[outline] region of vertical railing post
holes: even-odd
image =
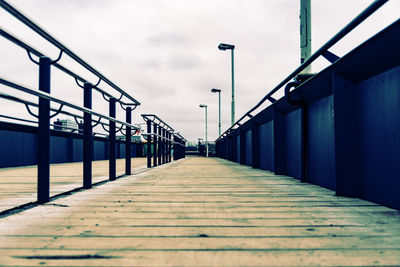
[[[92,167],[93,153],[92,120],[92,115],[89,113],[84,113],[84,117],[83,148],[83,186],[86,190],[92,187]],[[89,83],[84,83],[84,107],[92,110],[92,91],[93,85]]]
[[[172,145],[171,140],[171,133],[172,132],[168,131],[168,135],[167,135],[169,140],[168,143],[168,162],[171,162],[171,143]]]
[[[174,141],[173,146],[173,159],[174,161],[177,160],[177,147],[176,143],[177,139],[175,135],[173,133],[173,137],[172,137]]]
[[[166,155],[167,151],[166,147],[167,141],[165,140],[167,139],[163,139],[163,147],[162,162],[164,165],[166,162]],[[166,138],[166,129],[162,129],[162,133],[163,137]]]
[[[166,160],[167,164],[169,162],[170,148],[169,133],[169,132],[170,131],[166,130],[166,138],[169,140],[166,140]]]
[[[165,140],[163,139],[164,135],[163,136],[164,130],[164,129],[160,127],[160,134],[161,138],[160,145],[160,165],[164,164],[163,156],[164,154],[164,146]]]
[[[146,123],[147,125],[147,157],[147,167],[150,168],[151,168],[151,143],[152,139],[151,134],[151,121],[149,120],[148,119]]]
[[[50,191],[50,100],[42,98],[39,98],[39,105],[38,128],[38,170],[37,193],[37,201],[40,203],[44,203],[49,201]],[[39,90],[46,93],[50,93],[50,76],[51,62],[50,58],[46,57],[40,57],[39,62]]]
[[[161,162],[161,157],[162,147],[163,141],[161,137],[162,136],[161,131],[162,133],[162,128],[160,125],[158,128],[158,135],[160,136],[159,139],[158,154],[158,165],[159,165],[163,164]]]
[[[170,141],[171,139],[170,144],[170,161],[172,161],[173,157],[173,135],[174,137],[173,132],[171,132],[170,135]]]
[[[158,143],[157,130],[158,128],[156,123],[154,123],[153,128],[154,137],[153,148],[153,165],[155,168],[158,164],[157,160],[158,156]]]
[[[116,124],[115,122],[110,120],[109,125],[109,152],[110,150],[109,157],[109,179],[111,180],[115,180],[116,178]],[[109,115],[112,119],[116,117],[116,99],[112,97],[109,100]]]
[[[131,173],[131,144],[132,138],[131,127],[127,125],[126,129],[125,148],[125,173],[126,175],[130,175]],[[126,122],[130,124],[132,123],[132,108],[128,106],[127,108],[126,106]]]

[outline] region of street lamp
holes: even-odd
[[[232,85],[232,95],[231,112],[231,124],[232,126],[235,122],[235,110],[234,91],[234,50],[235,46],[233,45],[222,43],[220,43],[218,47],[218,49],[223,51],[227,50],[231,50],[231,59]]]
[[[199,107],[204,108],[205,108],[205,139],[206,153],[206,157],[208,157],[208,148],[207,133],[207,105],[203,104],[200,104]]]
[[[220,95],[221,91],[220,89],[216,89],[215,88],[211,89],[211,92],[214,93],[218,93],[219,99],[219,125],[218,123],[219,129],[219,136],[221,136],[221,100]]]

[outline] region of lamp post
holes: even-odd
[[[311,53],[311,0],[300,0],[300,37],[301,59],[301,64],[310,57]],[[301,73],[304,74],[311,74],[312,70],[311,69],[311,65],[310,65],[304,69]]]
[[[219,101],[219,125],[218,123],[219,131],[219,136],[221,136],[221,99],[220,97],[221,91],[220,89],[216,89],[215,88],[211,89],[211,92],[214,93],[218,93]]]
[[[205,139],[206,153],[206,157],[208,157],[208,148],[207,133],[207,105],[203,104],[200,104],[199,107],[204,108],[205,108]]]
[[[231,113],[231,124],[232,126],[235,122],[235,109],[234,90],[234,50],[235,46],[230,44],[220,43],[218,47],[218,49],[223,51],[227,50],[231,50],[231,68],[232,76],[231,74],[232,80],[232,94]]]

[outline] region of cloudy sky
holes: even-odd
[[[204,110],[197,106],[202,103],[208,105],[208,118],[209,140],[214,140],[218,134],[218,96],[210,92],[211,88],[220,88],[222,92],[222,132],[230,126],[231,81],[230,72],[230,51],[220,51],[216,48],[220,42],[235,44],[235,74],[236,120],[240,117],[299,65],[299,0],[64,0],[9,0],[8,2],[32,19],[78,55],[142,104],[134,113],[134,123],[143,122],[139,114],[148,113],[156,114],[191,141],[204,136]],[[312,0],[312,42],[314,52],[373,1],[365,0]],[[38,79],[37,67],[30,61],[24,51],[0,37],[0,75],[37,89]],[[330,50],[341,57],[380,30],[399,18],[400,0],[391,0],[358,28]],[[16,35],[52,58],[58,57],[57,50],[1,9],[0,14],[0,24],[2,28]],[[82,90],[76,85],[73,79],[54,69],[52,73],[52,94],[81,105]],[[66,55],[60,62],[95,84],[98,80],[87,71],[75,64]],[[11,114],[29,118],[25,110],[0,99],[0,114]],[[107,106],[99,95],[94,95],[94,109],[107,114]],[[324,59],[320,59],[312,67],[316,73],[328,65]],[[0,92],[14,94],[13,90],[0,86]],[[124,119],[124,112],[118,108],[117,113],[119,118]],[[102,88],[111,91],[103,82]]]

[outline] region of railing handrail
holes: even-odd
[[[32,46],[23,41],[19,38],[7,31],[0,27],[0,35],[2,36],[11,42],[31,53],[38,57],[46,56],[46,55],[42,53]],[[87,83],[88,81],[77,74],[71,71],[57,62],[53,63],[54,68],[55,67],[83,83]],[[115,97],[100,88],[96,85],[93,85],[93,88],[102,94],[108,97]],[[120,100],[118,100],[121,104],[126,105],[130,105]]]
[[[248,116],[252,116],[250,113],[257,109],[259,107],[276,92],[280,89],[293,78],[308,66],[316,59],[322,55],[330,48],[355,28],[378,9],[390,0],[376,0],[372,3],[364,10],[349,23],[336,34],[314,53],[288,76],[283,80],[273,89],[266,95],[252,108],[247,112],[238,120],[222,134],[214,141],[218,141],[220,139],[237,125],[241,125],[238,123]]]
[[[136,105],[140,105],[140,102],[139,102],[116,85],[107,78],[102,74],[78,56],[71,50],[64,45],[53,37],[43,29],[26,16],[5,1],[4,0],[0,0],[0,6],[5,10],[27,26],[38,34],[70,57],[82,66],[95,75],[101,80],[102,80],[117,91],[130,100]]]
[[[182,136],[179,132],[175,133],[174,134],[174,135],[181,139],[186,143],[187,141],[187,139]]]
[[[151,120],[150,117],[154,118],[153,119],[152,121],[153,123],[156,119],[158,122],[157,124],[161,124],[160,123],[164,124],[164,126],[168,127],[170,131],[174,132],[174,129],[170,126],[164,121],[156,115],[154,114],[141,114],[141,115],[145,121],[150,120]]]
[[[16,102],[35,107],[39,107],[39,104],[23,99],[13,96],[6,94],[0,92],[0,98],[1,98]],[[83,120],[84,118],[83,116],[66,111],[55,108],[50,107],[51,112],[52,111],[57,112],[57,114],[63,114],[65,115],[74,117],[75,119],[79,119]],[[38,123],[38,121],[34,121],[17,118],[16,117],[4,116],[10,119],[18,120],[33,123]],[[105,126],[109,126],[109,123],[99,121],[98,124],[101,124]],[[92,122],[96,122],[97,123],[97,121],[92,119]],[[102,133],[97,133],[100,134]]]
[[[140,128],[128,123],[119,120],[96,112],[90,109],[73,104],[55,97],[51,96],[50,94],[32,89],[14,82],[12,82],[1,77],[0,78],[0,84],[16,89],[20,91],[46,99],[83,112],[117,123],[130,127],[135,130],[139,130]]]

